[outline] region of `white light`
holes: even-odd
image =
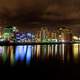
[[[64,61],[64,55],[65,51],[64,47],[65,49],[65,44],[62,44],[62,53],[63,59]],[[63,43],[65,40],[62,40]]]
[[[78,40],[79,38],[77,36],[73,36],[73,39]]]
[[[57,55],[57,51],[58,47],[57,49],[58,45],[56,43],[55,48],[55,55]],[[55,42],[58,42],[56,38]]]

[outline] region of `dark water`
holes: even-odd
[[[41,62],[42,61],[38,62],[34,62],[33,60],[32,64],[28,65],[23,64],[25,63],[20,63],[19,65],[19,63],[14,66],[10,66],[9,64],[0,65],[0,73],[3,75],[7,75],[5,76],[10,77],[15,78],[13,77],[20,79],[49,79],[47,80],[54,79],[52,80],[56,79],[54,80],[59,79],[63,79],[63,80],[67,79],[71,79],[76,78],[77,79],[78,78],[80,74],[79,75],[80,71],[80,65],[78,64],[65,64],[57,63],[56,61],[52,61],[50,60],[49,62],[45,63],[43,61]]]
[[[11,54],[11,50],[8,52],[10,52],[10,56],[9,54],[5,60],[5,57],[3,62],[2,57],[1,55],[0,60],[0,71],[1,75],[5,75],[4,74],[8,77],[12,77],[12,78],[16,77],[24,79],[24,78],[28,79],[32,78],[35,79],[33,78],[39,79],[43,79],[44,77],[50,80],[51,78],[52,80],[55,79],[53,80],[59,79],[63,79],[63,80],[67,79],[67,80],[71,78],[76,78],[76,80],[79,76],[80,71],[79,58],[75,63],[74,56],[73,58],[71,47],[68,47],[65,53],[67,54],[68,53],[70,57],[69,56],[69,61],[66,56],[68,55],[64,55],[64,61],[62,60],[62,56],[58,54],[54,56],[50,55],[44,55],[43,56],[44,50],[39,53],[43,55],[38,56],[40,57],[36,57],[36,54],[35,53],[33,57],[32,54],[31,50],[29,50],[30,48],[26,48],[26,50],[28,49],[29,52],[27,53],[31,53],[31,57],[29,54],[27,60],[29,57],[30,63],[26,63],[26,57],[27,55],[24,56],[20,58],[16,61],[15,55],[16,49],[16,45],[13,49],[12,47],[14,56],[14,58],[12,58],[12,61],[14,61],[13,64],[11,64],[10,59]],[[20,50],[22,51],[20,52],[25,52],[25,49],[24,51]],[[5,50],[7,51],[6,48]]]

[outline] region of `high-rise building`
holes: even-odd
[[[78,43],[74,44],[73,45],[73,51],[74,61],[77,62],[79,57],[80,49],[80,44]],[[73,41],[79,41],[79,39],[78,35],[74,34],[76,35],[73,35]]]
[[[36,35],[35,40],[36,42],[40,42],[43,43],[48,41],[48,32],[49,34],[47,27],[42,27],[40,31],[36,32],[35,37]],[[46,45],[35,45],[35,50],[37,57],[41,56],[42,57],[46,56],[46,55],[48,52],[48,46]]]
[[[42,42],[47,42],[48,41],[48,37],[49,35],[48,34],[49,32],[46,26],[44,27],[43,28],[42,26],[40,35],[41,41]],[[41,50],[40,48],[41,53],[41,57],[44,58],[47,56],[48,56],[49,52],[49,45],[41,45]]]
[[[58,47],[58,54],[57,52],[58,56],[58,57],[62,57],[60,58],[65,61],[66,63],[67,60],[71,60],[69,61],[73,62],[73,55],[72,44],[59,44]],[[68,42],[72,41],[72,31],[71,30],[66,28],[67,27],[60,27],[57,32],[57,37],[59,42]],[[64,59],[65,59],[66,60],[64,60]]]
[[[38,59],[40,56],[40,47],[42,46],[38,45],[34,45],[33,49],[34,48],[33,50],[34,54]],[[35,42],[37,43],[41,42],[40,36],[41,34],[40,33],[42,32],[38,31],[35,33]]]
[[[51,56],[54,57],[56,56],[57,50],[57,44],[52,44],[51,47]],[[50,37],[51,41],[52,42],[57,42],[57,36],[56,32],[52,32],[51,35],[51,39]]]
[[[41,30],[41,34],[40,32],[41,36],[40,34],[41,42],[46,42],[48,38],[49,34],[49,32],[47,28],[48,27],[42,27]]]

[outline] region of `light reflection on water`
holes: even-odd
[[[31,59],[32,51],[32,46],[30,45],[28,45],[26,56],[26,64],[29,64]]]
[[[51,55],[53,57],[57,55],[57,53],[60,54],[62,57],[64,61],[65,50],[63,49],[65,48],[64,44],[62,44],[61,43],[60,47],[57,45],[59,44],[55,45],[50,45],[47,49],[47,45],[45,45],[42,49],[43,52],[41,54],[41,46],[39,45],[38,44],[35,49],[35,45],[34,47],[31,45],[20,45],[15,47],[15,50],[13,46],[0,46],[0,56],[4,57],[3,58],[3,60],[4,62],[7,58],[9,54],[10,56],[10,62],[13,63],[15,62],[13,61],[17,62],[18,60],[22,61],[26,60],[26,64],[30,64],[30,62],[35,53],[36,53],[36,57],[40,57],[38,56],[42,57],[42,56],[46,57],[43,55],[49,55],[47,56]],[[77,59],[78,57],[79,52],[80,54],[80,44],[73,44],[73,50],[72,48],[73,51],[73,55],[74,59]],[[58,49],[60,52],[58,53]],[[33,51],[34,48],[34,53]],[[61,46],[62,45],[62,47]]]
[[[26,62],[30,61],[31,55],[31,46],[27,45],[29,46],[26,45],[22,46],[23,45],[17,46],[16,47],[15,54],[15,58],[17,62],[20,58],[21,61],[24,61],[26,55]]]

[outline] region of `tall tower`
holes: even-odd
[[[40,34],[41,42],[47,42],[48,40],[48,32],[49,34],[48,30],[46,26],[43,26],[41,29]],[[46,56],[48,55],[48,45],[41,45],[40,49],[41,55],[41,56],[43,59],[47,57]]]
[[[52,57],[56,58],[55,57],[57,53],[57,44],[53,44],[51,48],[51,51]],[[51,41],[53,42],[57,42],[57,36],[56,32],[52,32],[51,35]]]
[[[44,42],[47,38],[48,29],[46,27],[42,27],[41,30],[41,42]]]

